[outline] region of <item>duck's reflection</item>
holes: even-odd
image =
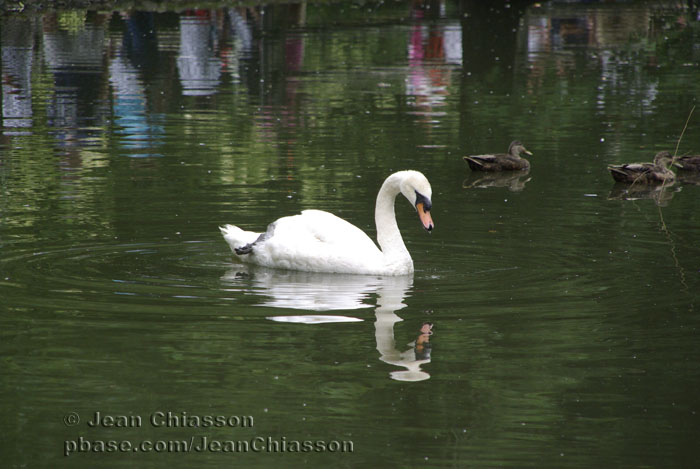
[[[413,283],[413,275],[391,277],[358,275],[326,274],[268,269],[255,266],[236,265],[222,277],[223,281],[238,288],[243,285],[244,289],[262,297],[261,306],[297,309],[309,311],[325,311],[358,309],[372,307],[371,297],[376,295],[375,322],[375,338],[381,361],[404,368],[389,374],[394,379],[404,381],[419,381],[427,379],[431,376],[421,369],[422,365],[430,362],[432,323],[423,323],[416,339],[404,352],[397,349],[394,334],[394,324],[402,320],[395,312],[406,307],[403,301]],[[267,318],[274,321],[313,324],[336,322],[355,322],[363,319],[350,316],[313,314],[300,315],[271,316]]]
[[[682,170],[678,170],[677,175],[678,181],[683,184],[700,185],[700,172],[694,171]]]
[[[672,183],[668,183],[656,185],[634,184],[615,183],[609,194],[608,199],[631,200],[649,199],[654,201],[658,206],[667,206],[674,196],[674,193],[680,191],[681,187]]]
[[[531,180],[529,176],[529,170],[523,171],[513,171],[489,173],[482,172],[478,173],[472,172],[463,182],[463,188],[478,188],[501,187],[506,187],[513,192],[518,192],[523,190],[527,182]]]

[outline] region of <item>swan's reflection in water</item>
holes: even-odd
[[[342,322],[362,322],[363,320],[358,318],[345,316],[333,315],[292,315],[290,316],[272,316],[265,318],[278,322],[299,323],[310,324],[333,323]]]
[[[395,312],[406,307],[403,301],[413,283],[413,275],[391,277],[356,275],[328,274],[268,269],[257,266],[236,265],[222,277],[223,282],[240,287],[241,283],[263,298],[260,306],[318,311],[349,310],[373,307],[371,297],[376,295],[375,322],[375,337],[381,361],[406,369],[390,372],[392,379],[404,381],[419,381],[427,379],[431,376],[421,369],[422,365],[430,362],[430,336],[432,332],[432,324],[424,323],[415,340],[403,351],[397,349],[394,334],[394,325],[402,319]],[[269,316],[271,321],[313,324],[336,322],[357,322],[363,319],[342,315],[302,315]]]
[[[407,369],[391,372],[390,375],[393,379],[401,381],[420,381],[430,378],[429,374],[421,369],[421,365],[430,362],[430,350],[429,337],[432,327],[429,323],[429,329],[423,333],[412,343],[408,344],[408,349],[404,351],[397,349],[394,334],[394,325],[403,320],[395,312],[405,307],[403,300],[406,292],[412,285],[412,276],[408,277],[394,277],[382,279],[386,282],[378,291],[377,306],[375,310],[375,336],[378,350],[380,354],[380,361]]]

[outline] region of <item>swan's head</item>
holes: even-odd
[[[407,198],[416,209],[423,227],[428,231],[432,231],[434,224],[431,217],[430,212],[432,205],[431,201],[432,191],[430,184],[425,176],[421,173],[417,171],[403,171],[400,186],[401,193]]]

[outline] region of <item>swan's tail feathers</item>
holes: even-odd
[[[225,225],[219,227],[220,230],[225,240],[234,252],[238,255],[246,254],[250,253],[255,242],[261,238],[264,234],[257,233],[243,230],[233,225]]]
[[[248,254],[252,251],[254,246],[259,243],[267,239],[267,232],[259,235],[256,240],[251,243],[246,244],[246,245],[239,248],[235,248],[234,250],[236,254],[241,255]]]
[[[234,248],[234,252],[238,255],[243,255],[248,254],[253,251],[252,250],[254,245],[254,243],[250,243],[246,245],[239,248]]]

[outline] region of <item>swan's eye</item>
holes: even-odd
[[[418,206],[419,204],[423,204],[423,210],[426,211],[430,211],[432,207],[432,204],[429,198],[426,197],[416,190],[415,192],[416,194],[416,200],[415,205]]]

